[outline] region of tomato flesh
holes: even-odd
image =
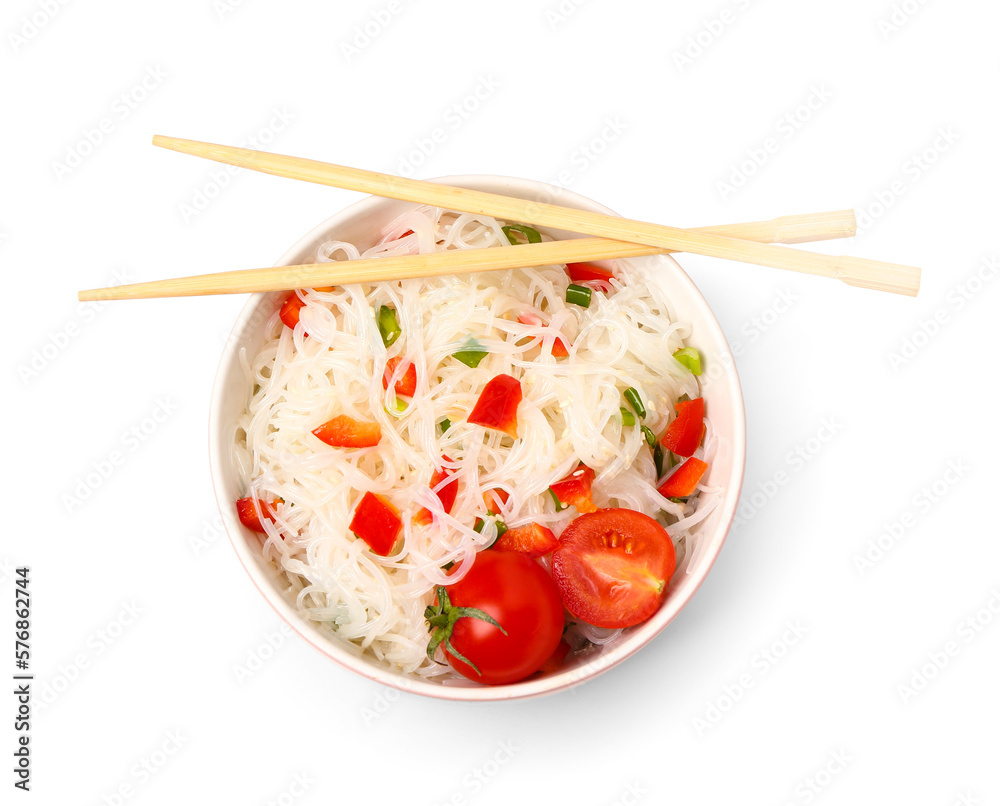
[[[458,480],[454,479],[435,491],[437,496],[441,502],[444,512],[450,514],[456,500],[458,488]],[[453,478],[454,472],[442,467],[433,473],[430,482],[430,487],[434,489],[447,479]],[[414,517],[414,521],[420,525],[429,525],[433,520],[433,516],[430,510],[424,507]],[[448,456],[442,456],[443,460],[451,462]]]
[[[691,456],[697,449],[704,431],[704,398],[698,398],[691,400],[676,403],[677,416],[671,423],[661,440],[662,445],[679,456]]]
[[[500,551],[516,551],[532,558],[540,557],[550,553],[557,547],[558,541],[553,532],[546,527],[536,523],[532,523],[525,526],[508,529],[492,544],[491,548]]]
[[[411,397],[416,393],[417,378],[415,365],[410,361],[402,376],[394,385],[394,390],[397,395],[402,395]],[[386,368],[383,375],[382,385],[384,389],[388,389],[388,384],[396,369],[403,359],[399,357],[392,357],[386,363]]]
[[[694,493],[698,484],[708,467],[707,463],[691,456],[668,477],[657,491],[666,498],[677,498],[690,496]]]
[[[242,524],[256,533],[267,534],[261,522],[254,505],[254,498],[246,497],[236,501],[237,514]],[[273,523],[278,500],[265,501],[260,500],[260,509],[264,517]]]
[[[575,471],[565,478],[551,485],[550,488],[561,503],[567,506],[574,505],[581,514],[591,513],[597,510],[592,498],[592,484],[595,477],[595,471],[584,465],[579,465]]]
[[[567,610],[581,620],[596,626],[614,629],[633,626],[654,615],[665,597],[666,587],[675,569],[675,551],[667,531],[656,521],[643,513],[621,508],[610,508],[579,516],[563,531],[552,557],[552,574]]]
[[[376,423],[360,421],[345,415],[338,415],[312,431],[315,436],[326,444],[335,447],[371,447],[377,445],[381,438],[381,426]]]
[[[476,404],[468,418],[468,422],[501,431],[515,439],[517,438],[517,408],[523,398],[520,381],[506,374],[500,374],[489,381],[481,392]]]
[[[349,528],[355,535],[367,543],[373,552],[381,556],[387,556],[395,545],[402,523],[397,509],[382,497],[371,492],[366,492],[357,506]]]
[[[479,609],[487,613],[503,627],[507,634],[489,623],[474,617],[458,618],[450,639],[454,648],[478,668],[479,672],[452,655],[445,646],[445,653],[454,669],[467,678],[490,685],[500,685],[519,681],[539,670],[552,655],[560,642],[564,624],[563,608],[558,589],[550,576],[533,560],[517,552],[480,551],[465,577],[445,588],[453,606]]]

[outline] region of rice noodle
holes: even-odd
[[[665,431],[680,396],[698,397],[698,380],[671,356],[685,345],[686,326],[674,320],[668,300],[640,265],[617,265],[612,293],[594,293],[588,310],[565,303],[568,275],[558,266],[298,292],[305,303],[294,331],[284,326],[276,313],[265,324],[268,340],[254,358],[240,357],[247,374],[248,402],[235,437],[235,461],[254,499],[281,499],[274,524],[264,517],[264,557],[272,562],[300,611],[319,626],[397,670],[427,677],[452,676],[448,668],[425,657],[428,636],[423,612],[450,561],[464,575],[477,552],[495,539],[495,525],[488,519],[480,535],[471,527],[484,513],[483,492],[497,487],[510,494],[499,515],[511,527],[539,521],[559,534],[576,512],[556,512],[547,488],[582,462],[597,471],[593,495],[598,506],[624,506],[658,516],[668,527],[681,559],[692,541],[689,529],[708,515],[718,499],[718,490],[704,487],[683,505],[663,498],[656,490],[656,470],[639,428],[622,426],[622,392],[630,386],[642,390],[647,415],[644,421],[656,434]],[[351,244],[329,240],[318,248],[318,261],[507,245],[500,223],[493,218],[423,207],[406,213],[385,227],[380,243],[364,252]],[[400,550],[390,557],[377,556],[347,529],[356,505],[366,490],[384,496],[399,509],[404,523]],[[518,411],[518,440],[465,422],[485,383],[502,372],[520,379],[524,396]],[[310,431],[338,414],[380,423],[383,439],[375,448],[343,450],[322,445]],[[397,411],[394,389],[381,383],[387,360],[398,355],[416,366],[417,390],[403,412]],[[444,513],[428,482],[442,461],[458,478],[458,495],[450,515]],[[402,335],[387,351],[376,325],[375,312],[380,305],[395,307]],[[618,633],[578,624],[570,636],[573,647],[610,642]],[[473,337],[489,354],[473,369],[450,357]],[[557,334],[570,346],[570,356],[556,361],[549,350]],[[716,441],[706,420],[706,440],[695,456],[710,458]],[[418,527],[411,519],[424,506],[435,515],[432,524]],[[536,324],[520,324],[516,317],[527,312]],[[438,425],[444,417],[452,424],[444,434]]]

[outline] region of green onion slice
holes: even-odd
[[[592,291],[589,287],[571,284],[567,287],[566,296],[566,303],[573,304],[586,308],[590,307],[592,296]]]
[[[694,376],[700,376],[702,371],[700,355],[696,349],[691,347],[686,347],[674,353],[673,357],[690,371]]]
[[[635,412],[640,418],[644,418],[647,413],[641,400],[639,392],[635,388],[629,387],[624,393],[624,397]]]
[[[444,418],[439,424],[442,434],[446,433],[452,424],[448,418]]]
[[[378,328],[384,344],[386,348],[392,346],[401,334],[401,329],[398,323],[396,312],[393,308],[386,306],[379,306],[377,313],[377,320]]]
[[[624,426],[629,427],[634,426],[636,423],[635,417],[632,412],[622,406],[620,409],[623,423]]]
[[[537,243],[541,243],[541,235],[538,230],[526,225],[508,225],[502,227],[502,230],[512,245],[516,245],[520,242],[511,233],[518,233],[524,237],[529,244]]]
[[[657,443],[656,437],[652,430],[648,426],[642,425],[641,429],[647,443],[650,447],[654,447]]]
[[[665,453],[661,445],[658,443],[654,446],[653,453],[654,462],[656,469],[657,479],[662,478],[664,471],[664,465]]]

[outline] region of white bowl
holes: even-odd
[[[210,418],[210,458],[213,483],[222,518],[238,558],[265,599],[290,626],[319,651],[336,662],[383,685],[438,698],[483,701],[522,698],[554,692],[588,680],[628,658],[657,635],[674,619],[703,581],[715,561],[734,518],[743,478],[746,445],[744,406],[735,364],[724,335],[706,300],[672,257],[641,258],[661,262],[662,281],[674,308],[674,316],[692,327],[688,342],[702,353],[705,374],[701,377],[707,412],[719,444],[708,473],[707,483],[724,487],[722,502],[693,532],[697,539],[672,577],[663,606],[648,621],[627,630],[612,642],[571,660],[560,671],[503,686],[450,686],[398,673],[359,651],[347,642],[332,640],[298,612],[293,601],[285,597],[277,583],[277,571],[262,560],[259,537],[240,524],[233,503],[245,493],[233,463],[231,445],[245,399],[245,380],[237,357],[244,346],[252,357],[263,346],[263,323],[277,308],[288,292],[256,293],[243,308],[223,353],[214,387]],[[313,262],[318,245],[332,238],[354,243],[363,250],[379,240],[381,227],[413,204],[370,196],[339,212],[306,234],[281,259],[278,265]],[[536,181],[485,175],[445,177],[437,182],[614,215],[613,211],[583,196]],[[554,238],[580,237],[569,232],[541,228]]]

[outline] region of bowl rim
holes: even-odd
[[[732,391],[733,419],[732,467],[711,544],[698,552],[697,561],[705,564],[704,572],[696,577],[689,573],[678,588],[684,592],[669,599],[654,616],[636,628],[629,640],[604,652],[594,661],[548,677],[536,678],[501,686],[446,686],[399,673],[373,663],[314,629],[270,584],[263,569],[255,558],[232,511],[232,501],[221,499],[220,488],[230,469],[225,466],[228,457],[214,448],[225,401],[223,391],[225,375],[238,356],[246,326],[269,292],[252,294],[237,317],[220,358],[213,384],[208,425],[210,474],[215,497],[229,541],[245,571],[266,602],[300,636],[322,654],[343,667],[383,685],[403,691],[454,701],[503,701],[540,696],[566,690],[601,675],[645,647],[679,614],[708,576],[733,525],[744,478],[746,457],[746,416],[741,384],[729,344],[712,308],[683,268],[674,261],[678,280],[704,309],[703,326],[727,356],[721,380],[726,380]],[[541,181],[490,174],[465,174],[434,178],[428,181],[476,189],[494,190],[497,184],[505,185],[507,195],[525,194],[530,199],[545,193],[560,204],[618,216],[613,210],[583,195]],[[375,212],[390,200],[370,195],[335,212],[300,237],[274,265],[288,265],[306,245],[357,216]]]

